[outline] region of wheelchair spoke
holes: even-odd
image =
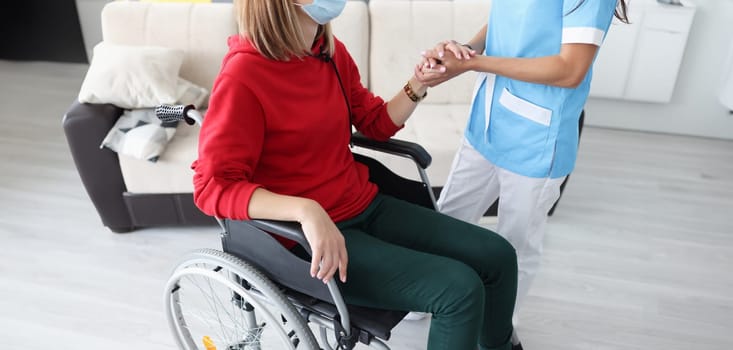
[[[230,300],[229,307],[226,306],[221,293],[217,293],[212,280],[202,276],[186,276],[185,278],[200,294],[208,308],[196,312],[188,311],[187,314],[211,330],[217,330],[215,338],[226,343],[228,349],[248,349],[252,347],[256,348],[261,343],[266,323],[254,324],[255,319],[251,322],[247,322],[247,318],[243,313],[252,311],[245,311],[247,303],[240,295],[240,300],[235,301],[235,295],[225,295]],[[299,341],[292,331],[287,334],[293,344],[297,344]],[[213,271],[210,266],[197,265],[198,267]],[[282,315],[278,314],[278,318],[286,318]],[[191,326],[185,326],[190,332]],[[228,271],[222,270],[219,273]],[[285,321],[281,326],[285,326]]]
[[[186,350],[202,350],[206,346],[214,346],[219,350],[272,350],[277,349],[304,350],[319,350],[317,343],[305,321],[295,308],[275,285],[252,267],[223,253],[205,249],[191,254],[191,262],[185,261],[176,268],[167,285],[167,301],[168,319],[180,348]]]
[[[271,306],[265,307],[261,295],[256,292],[251,294],[243,288],[233,290],[227,287],[223,288],[222,281],[237,286],[229,275],[230,271],[223,269],[216,270],[207,265],[198,264],[184,269],[189,272],[184,274],[178,280],[176,292],[178,296],[174,302],[176,309],[181,310],[180,316],[183,321],[179,322],[180,327],[186,331],[181,334],[189,338],[195,349],[200,349],[205,337],[219,349],[243,350],[300,349],[302,335],[293,328],[289,320],[296,316],[270,310]],[[259,323],[254,314],[264,317],[267,321]],[[272,348],[273,343],[282,344]]]
[[[193,283],[194,285],[200,292],[204,296],[203,300],[204,299],[208,305],[210,310],[214,312],[216,315],[217,322],[213,324],[223,325],[224,323],[219,315],[217,306],[215,301],[219,299],[218,298],[213,291],[213,288],[210,283],[210,280],[206,279],[208,285],[211,292],[210,294],[205,291],[203,287],[202,287],[197,283]],[[224,329],[222,326],[221,331],[222,338],[226,337],[227,339],[231,339],[225,331],[224,333]],[[194,280],[194,278],[191,278],[192,283]]]
[[[234,301],[234,295],[230,295],[226,296],[230,299],[229,303],[232,311],[228,312],[226,307],[219,294],[215,293],[210,279],[206,279],[206,286],[211,293],[207,293],[198,283],[196,286],[203,295],[205,296],[210,308],[216,315],[216,320],[219,325],[225,324],[219,311],[220,309],[222,313],[224,313],[232,324],[238,324],[242,326],[241,329],[248,329],[256,326],[254,325],[244,324],[244,316],[241,308],[244,306],[239,306]],[[222,336],[234,342],[242,338],[236,333],[236,327],[221,327]],[[217,272],[222,274],[226,273],[228,276],[228,271],[222,269]],[[228,328],[232,329],[233,333],[229,333],[225,331]],[[211,266],[199,266],[203,268],[211,269]],[[239,309],[239,312],[234,310]]]
[[[259,343],[265,326],[264,323],[254,328],[245,329],[239,328],[237,325],[221,324],[223,327],[231,331],[227,334],[240,334],[234,337],[224,337],[219,335],[218,339],[225,339],[229,346],[233,344],[243,344],[249,346]],[[199,313],[190,313],[191,316],[208,325],[211,326],[218,324],[218,320],[213,318],[207,317]]]

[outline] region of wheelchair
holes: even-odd
[[[387,345],[392,329],[407,315],[408,310],[383,310],[345,304],[334,278],[326,284],[310,276],[310,257],[289,250],[279,243],[276,237],[286,238],[297,242],[304,252],[310,253],[310,248],[298,223],[266,220],[240,221],[216,218],[221,228],[222,251],[211,249],[200,249],[187,254],[174,269],[165,287],[165,304],[168,323],[179,348],[187,350],[269,350],[273,349],[308,350],[349,350],[361,343],[378,350],[390,350]],[[410,180],[395,174],[373,158],[354,152],[355,160],[368,165],[370,180],[378,185],[381,192],[435,210],[435,197],[425,171],[432,159],[422,147],[414,143],[393,139],[383,142],[369,139],[356,132],[352,138],[353,145],[375,152],[383,152],[410,159],[416,164],[421,181]],[[159,106],[156,112],[162,121],[184,120],[190,125],[203,122],[202,116],[191,106]]]

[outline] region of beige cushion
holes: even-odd
[[[92,61],[81,87],[78,100],[83,103],[110,103],[126,109],[145,108],[153,107],[161,103],[171,104],[177,100],[178,72],[181,66],[184,54],[182,50],[151,46],[136,46],[118,45],[102,42],[95,47]]]
[[[115,1],[107,4],[102,11],[102,34],[105,42],[115,44],[146,46],[156,46],[180,49],[184,52],[183,61],[179,74],[183,78],[197,85],[210,90],[221,65],[221,61],[227,51],[226,38],[237,31],[231,4],[220,3],[212,4],[177,3],[154,3]]]
[[[178,78],[176,93],[178,104],[187,105],[193,105],[199,109],[203,109],[207,107],[209,94],[208,90],[184,79]]]
[[[174,136],[167,145],[166,149],[154,164],[150,162],[128,156],[120,155],[119,159],[122,173],[128,192],[135,193],[191,193],[193,189],[192,179],[194,174],[190,166],[197,156],[197,143],[199,131],[199,126],[190,126],[185,123],[179,123]]]

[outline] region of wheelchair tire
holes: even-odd
[[[280,349],[303,350],[320,350],[317,342],[307,323],[278,287],[253,266],[234,256],[214,249],[202,249],[190,252],[174,270],[167,284],[165,295],[166,311],[169,325],[179,348],[187,350],[271,350]]]

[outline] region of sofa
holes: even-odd
[[[144,227],[167,225],[194,225],[214,223],[214,219],[203,214],[193,205],[191,163],[196,158],[198,129],[181,123],[158,161],[154,163],[118,154],[99,146],[106,134],[123,112],[122,108],[109,104],[92,104],[75,101],[63,117],[63,126],[73,158],[85,188],[105,226],[114,232],[126,232]],[[379,96],[390,97],[400,89],[412,73],[412,68],[418,61],[420,51],[448,38],[468,40],[488,18],[490,0],[372,0],[368,2],[351,0],[340,17],[333,21],[335,35],[346,45],[360,70],[363,84]],[[179,74],[183,78],[204,87],[211,87],[227,49],[226,37],[237,32],[231,3],[159,3],[114,1],[105,5],[101,17],[103,42],[120,45],[159,46],[183,49],[184,57]],[[445,181],[467,120],[475,78],[475,74],[466,74],[430,90],[429,94],[396,137],[421,144],[432,155],[432,164],[426,171],[437,194]],[[413,163],[407,159],[363,151],[377,158],[394,171],[407,178],[419,179]]]

